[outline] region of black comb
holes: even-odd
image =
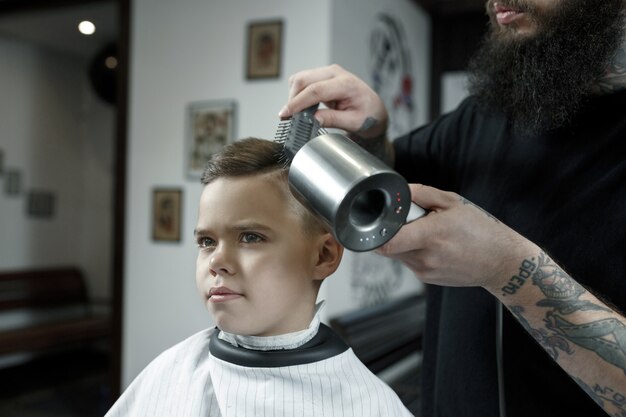
[[[287,165],[289,165],[298,151],[307,143],[312,139],[325,132],[320,126],[314,115],[319,105],[316,104],[300,112],[296,113],[291,117],[280,122],[275,137],[275,141],[283,144],[283,151],[280,159]]]

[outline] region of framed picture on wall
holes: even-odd
[[[227,144],[235,141],[236,109],[236,102],[231,100],[195,102],[188,105],[187,114],[186,153],[186,173],[188,177],[196,179],[201,177],[204,166],[211,156]]]
[[[181,220],[182,190],[177,188],[157,188],[153,190],[152,197],[153,214],[152,219],[152,230],[153,240],[158,241],[181,241]]]
[[[247,69],[247,79],[272,78],[276,78],[280,76],[281,57],[282,45],[282,32],[283,22],[280,20],[253,22],[248,25]]]
[[[43,219],[50,219],[54,217],[55,209],[55,194],[49,191],[35,190],[30,190],[27,195],[26,213],[31,217]]]

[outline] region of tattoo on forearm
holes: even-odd
[[[532,276],[532,283],[539,288],[546,298],[537,303],[538,306],[547,307],[551,307],[556,311],[562,314],[568,314],[578,311],[593,310],[612,311],[599,305],[578,298],[587,291],[574,280],[549,258],[543,251],[537,258],[532,258],[523,260],[519,268],[519,273],[511,277],[508,282],[502,289],[502,296],[517,294],[528,278]]]
[[[523,260],[519,268],[519,272],[511,277],[506,285],[502,289],[502,295],[504,296],[516,294],[519,289],[524,285],[527,279],[531,277],[533,273],[537,270],[536,258],[532,258]]]
[[[550,307],[562,314],[570,314],[576,311],[597,310],[612,311],[589,301],[580,300],[579,297],[587,291],[566,273],[548,257],[545,253],[540,253],[538,261],[538,266],[537,270],[533,276],[533,284],[539,287],[546,298],[538,302],[538,306]]]
[[[574,378],[578,385],[600,406],[606,410],[609,415],[625,417],[626,415],[626,396],[624,393],[607,386],[600,386],[599,384],[595,384],[592,388],[582,380],[578,378]]]
[[[523,316],[524,308],[521,306],[512,306],[510,309],[520,323],[526,330],[548,353],[554,360],[558,359],[559,351],[560,350],[568,354],[575,353],[566,339],[558,335],[550,334],[544,329],[534,329]]]
[[[545,328],[533,328],[523,316],[524,308],[520,306],[512,306],[511,311],[522,325],[545,349],[554,359],[558,358],[559,350],[570,354],[574,353],[570,343],[593,352],[607,362],[619,368],[626,374],[626,326],[622,321],[611,317],[584,323],[575,323],[563,317],[579,311],[602,311],[611,312],[612,310],[592,301],[579,299],[587,291],[559,267],[543,252],[536,258],[525,259],[520,266],[519,270],[502,289],[504,296],[515,294],[530,278],[546,297],[536,303],[537,306],[550,308],[543,320]]]
[[[544,320],[547,329],[561,335],[573,343],[595,353],[607,362],[612,364],[621,369],[626,373],[626,326],[621,322],[614,318],[608,318],[582,324],[575,324],[568,321],[553,312],[548,312]]]

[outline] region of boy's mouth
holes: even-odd
[[[242,297],[243,295],[232,290],[227,287],[221,286],[219,287],[212,287],[209,291],[208,296],[209,302],[223,302],[233,300]]]

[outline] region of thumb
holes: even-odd
[[[410,251],[420,250],[426,247],[426,240],[433,234],[431,217],[427,215],[413,222],[407,224],[401,227],[393,238],[376,250],[379,254],[390,257],[395,257]],[[412,201],[428,211],[434,212],[444,210],[451,206],[457,200],[454,193],[447,192],[428,186],[420,184],[409,184]]]

